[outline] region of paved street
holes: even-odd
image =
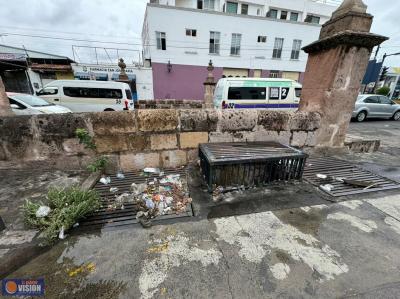
[[[375,139],[380,139],[382,147],[386,148],[391,147],[389,148],[399,149],[400,141],[400,121],[396,121],[377,119],[369,119],[365,121],[360,123],[355,122],[351,122],[350,129],[348,133],[352,135],[356,135],[370,138]]]
[[[9,276],[12,277],[45,277],[47,298],[85,298],[89,296],[99,298],[322,298],[348,297],[353,298],[395,298],[400,289],[400,259],[400,196],[396,195],[376,199],[354,200],[341,203],[321,205],[213,219],[156,226],[147,230],[136,228],[70,237]]]

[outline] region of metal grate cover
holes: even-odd
[[[308,158],[303,175],[304,179],[315,186],[319,187],[321,185],[326,184],[323,179],[320,179],[315,175],[320,174],[354,180],[372,182],[377,185],[367,189],[365,187],[351,186],[338,181],[329,182],[333,187],[331,191],[321,190],[334,197],[374,192],[400,188],[400,184],[397,182],[387,178],[378,175],[341,160],[330,158]]]
[[[278,181],[287,181],[301,179],[307,155],[297,149],[274,142],[249,142],[242,143],[216,143],[200,144],[199,149],[200,165],[202,173],[207,183],[209,191],[213,191],[216,187],[251,186],[265,184]]]
[[[125,173],[125,179],[119,179],[114,175],[110,175],[111,181],[110,185],[105,185],[99,182],[93,188],[98,191],[102,202],[102,207],[97,211],[80,222],[80,227],[86,229],[92,229],[105,227],[115,227],[139,223],[136,219],[136,215],[138,211],[136,203],[124,203],[124,209],[107,210],[108,205],[115,203],[115,195],[119,195],[126,192],[130,192],[130,187],[132,183],[145,183],[147,179],[159,178],[159,175],[155,174],[150,174],[145,176],[140,172],[132,172],[128,173]],[[185,213],[179,214],[164,215],[158,216],[154,219],[154,223],[162,220],[194,216],[191,205],[188,205]],[[181,168],[182,169],[173,169],[163,170],[165,175],[172,174],[180,174],[182,178],[186,179],[186,170]],[[118,192],[112,193],[109,191],[111,187],[118,187]]]

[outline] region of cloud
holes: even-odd
[[[76,0],[0,0],[0,34],[10,32],[30,35],[53,36],[78,39],[108,41],[120,43],[140,43],[141,30],[147,0],[92,0],[88,1]],[[27,48],[35,50],[73,57],[72,45],[98,46],[100,48],[120,48],[138,50],[140,46],[114,44],[110,43],[99,43],[44,39],[21,36],[8,35],[0,39],[0,42],[19,47],[23,45]],[[94,63],[94,50],[80,49],[80,57],[88,59],[90,55]],[[107,53],[99,48],[98,56],[104,60],[109,61]],[[115,60],[117,55],[115,50],[108,50],[109,54]],[[137,51],[124,54],[138,57]],[[135,58],[129,56],[127,60]]]

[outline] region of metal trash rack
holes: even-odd
[[[199,145],[199,153],[201,172],[208,186],[208,191],[211,192],[218,186],[227,187],[239,187],[237,186],[249,187],[263,185],[275,182],[284,181],[301,180],[306,160],[308,155],[297,149],[274,142],[239,142],[237,143],[208,143]]]

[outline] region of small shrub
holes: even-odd
[[[387,96],[390,92],[390,88],[386,86],[384,86],[382,87],[378,89],[377,88],[376,94],[381,95]]]
[[[59,233],[62,227],[64,227],[65,232],[81,219],[90,213],[100,208],[100,198],[97,192],[93,190],[85,191],[76,187],[72,187],[64,189],[53,188],[48,191],[47,198],[47,203],[34,203],[29,200],[22,206],[25,218],[25,222],[28,226],[39,229],[42,233],[45,239],[50,243],[57,239]],[[41,218],[36,217],[36,211],[43,205],[48,205],[51,209],[50,213],[46,216]]]
[[[86,129],[81,128],[77,128],[75,132],[76,137],[78,138],[80,143],[85,145],[85,148],[89,149],[94,150],[96,149],[96,145],[94,144],[93,139],[90,135]]]
[[[108,162],[108,158],[103,156],[96,159],[96,160],[87,166],[87,168],[91,173],[99,171],[104,172],[106,166]]]

